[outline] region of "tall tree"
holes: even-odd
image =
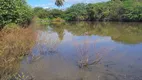
[[[56,0],[55,4],[60,7],[61,6],[62,6],[65,0]]]

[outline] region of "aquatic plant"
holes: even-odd
[[[13,79],[16,80],[34,80],[34,77],[28,74],[26,74],[23,72],[19,73],[17,73],[13,75]]]
[[[94,41],[93,45],[93,51],[94,49],[93,54],[90,50],[90,47],[92,47],[90,44],[89,46],[89,42],[90,41],[86,40],[85,41],[84,40],[82,44],[81,42],[82,45],[78,45],[79,43],[76,43],[75,46],[77,50],[79,60],[77,62],[78,67],[81,68],[85,68],[90,66],[91,65],[95,65],[99,63],[102,59],[105,54],[108,53],[107,50],[109,51],[109,50],[105,48],[101,48],[99,51],[95,49],[97,48],[95,46],[98,40]]]

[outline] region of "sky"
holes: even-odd
[[[57,7],[55,4],[55,0],[27,0],[29,5],[31,5],[33,7],[37,7],[50,8],[54,8],[65,9],[69,7],[74,4],[79,3],[94,3],[101,2],[110,1],[108,0],[65,0],[64,5],[61,7]]]

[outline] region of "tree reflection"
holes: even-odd
[[[57,26],[56,24],[56,26],[52,25],[53,30],[58,33],[60,40],[62,40],[64,35],[64,31],[65,29],[72,33],[74,35],[78,36],[82,36],[87,33],[87,35],[93,35],[106,36],[110,36],[112,39],[113,40],[117,42],[120,42],[128,44],[134,44],[141,43],[142,41],[142,30],[141,23],[127,23],[111,22],[68,22],[70,23],[62,24]]]

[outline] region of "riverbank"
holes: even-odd
[[[18,69],[21,60],[23,59],[25,55],[30,54],[30,52],[31,48],[35,45],[36,37],[36,33],[30,28],[22,28],[15,24],[12,25],[8,25],[0,31],[0,79],[3,80],[8,80],[12,77],[14,77],[11,75],[14,75],[16,71],[17,72],[19,68]]]

